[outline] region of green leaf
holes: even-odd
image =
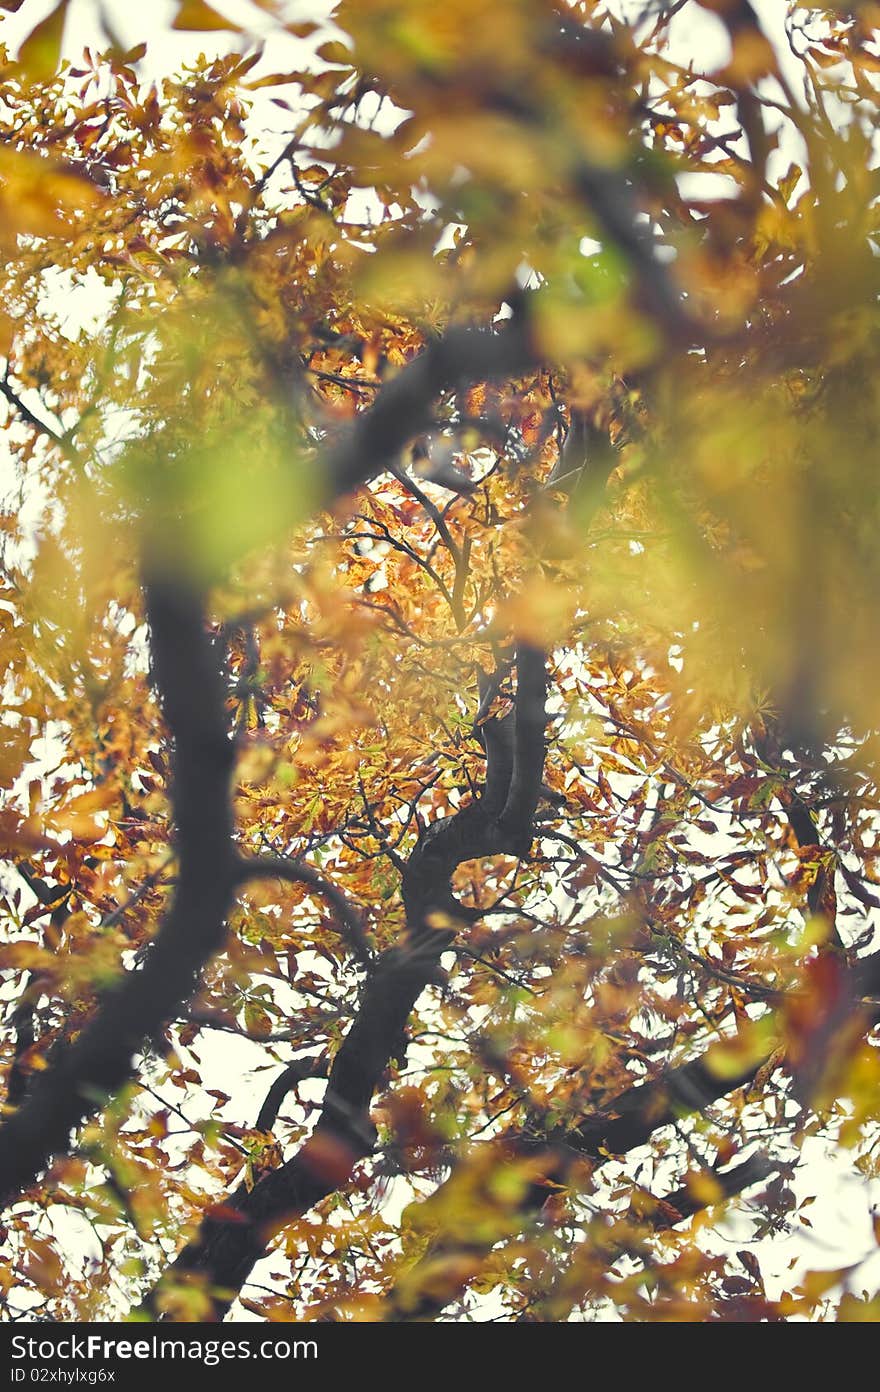
[[[20,48],[19,62],[33,81],[45,81],[52,77],[57,70],[60,60],[68,0],[61,1],[31,32]]]

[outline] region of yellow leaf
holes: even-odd
[[[38,946],[35,942],[28,941],[3,945],[0,949],[0,969],[5,970],[11,969],[40,971],[54,967],[56,959],[54,954]]]
[[[814,1301],[819,1299],[840,1282],[854,1268],[850,1267],[841,1268],[822,1271],[811,1271],[806,1273],[803,1279],[802,1286],[804,1293],[809,1300]]]
[[[723,1188],[718,1179],[706,1170],[689,1172],[686,1181],[688,1190],[692,1195],[702,1206],[707,1207],[718,1203],[725,1197]]]
[[[91,209],[100,199],[101,193],[90,180],[69,167],[27,151],[0,149],[0,249],[14,249],[18,233],[28,233],[40,236],[65,235],[68,231],[64,214]]]
[[[65,23],[68,0],[60,0],[59,4],[31,32],[22,45],[19,54],[19,60],[31,79],[38,81],[46,80],[53,76],[58,66]]]
[[[743,86],[769,74],[775,69],[775,59],[773,50],[768,40],[754,28],[747,28],[737,33],[733,46],[733,50],[730,62],[719,78],[736,87]]]
[[[240,27],[220,14],[203,0],[181,0],[172,28],[176,30],[189,31],[206,31],[227,30],[240,33]]]
[[[316,56],[325,62],[336,65],[345,66],[351,66],[352,56],[350,50],[343,44],[337,41],[328,41],[320,46],[316,51]]]

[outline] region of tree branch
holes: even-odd
[[[434,340],[381,389],[371,407],[357,416],[344,439],[326,457],[324,467],[328,493],[341,494],[352,491],[375,473],[395,464],[399,453],[411,438],[426,431],[431,422],[431,406],[440,393],[458,383],[519,375],[536,361],[525,317],[520,314],[499,330],[458,327],[450,329],[443,338]]]
[[[751,1064],[732,1076],[715,1071],[708,1063],[712,1052],[630,1089],[610,1101],[607,1107],[587,1117],[577,1128],[522,1135],[491,1142],[498,1150],[497,1168],[527,1157],[541,1157],[541,1174],[521,1192],[514,1190],[509,1219],[517,1230],[541,1209],[551,1192],[565,1184],[572,1164],[585,1156],[600,1162],[612,1156],[621,1156],[647,1142],[654,1131],[677,1120],[681,1115],[704,1111],[709,1105],[752,1081],[761,1063]],[[442,1237],[406,1275],[388,1297],[387,1317],[421,1321],[433,1320],[458,1296],[476,1271],[442,1280],[440,1290],[430,1276],[442,1257],[466,1246],[468,1256],[481,1260],[487,1256],[493,1241],[492,1237],[475,1242],[444,1242]],[[435,1194],[425,1202],[433,1203]]]
[[[528,644],[519,644],[516,655],[517,683],[515,703],[513,764],[508,795],[498,823],[518,855],[526,853],[531,841],[532,824],[540,796],[545,755],[546,695],[547,681],[545,657],[542,651]]]
[[[321,1079],[327,1077],[327,1064],[325,1059],[316,1056],[302,1059],[296,1059],[289,1063],[272,1083],[261,1106],[254,1124],[257,1131],[267,1132],[272,1130],[281,1107],[288,1093],[300,1083],[311,1078]]]
[[[67,1148],[70,1132],[131,1077],[133,1055],[191,992],[199,969],[221,947],[233,882],[231,846],[232,819],[229,790],[233,753],[226,726],[223,682],[218,651],[206,635],[201,598],[183,586],[154,578],[146,587],[154,672],[174,746],[173,808],[181,870],[173,903],[141,966],[108,991],[92,1020],[72,1043],[67,1040],[51,1054],[48,1067],[35,1075],[23,1104],[0,1126],[0,1197],[6,1202],[31,1183],[54,1154]]]
[[[373,962],[373,955],[366,937],[361,917],[342,892],[308,863],[297,858],[282,856],[262,856],[252,859],[238,857],[235,862],[234,871],[235,883],[240,884],[256,878],[275,878],[292,883],[304,883],[328,902],[337,920],[339,931],[362,966],[369,968]]]
[[[205,634],[201,598],[183,582],[155,576],[146,586],[154,672],[175,747],[174,807],[181,872],[172,906],[142,965],[107,994],[92,1021],[74,1042],[55,1051],[24,1102],[0,1127],[0,1202],[6,1202],[31,1182],[53,1155],[67,1147],[71,1130],[96,1110],[131,1076],[133,1055],[191,992],[199,971],[222,944],[226,917],[239,869],[232,848],[232,817],[229,786],[234,752],[226,728],[223,685],[216,651]],[[433,343],[380,391],[372,407],[358,416],[346,438],[325,456],[325,494],[348,492],[385,465],[426,423],[435,395],[455,382],[515,374],[533,359],[525,326],[518,319],[499,331],[458,328]],[[66,442],[30,412],[5,383],[1,385],[11,404],[66,452]],[[360,941],[361,959],[367,958],[366,942]]]
[[[222,1319],[256,1261],[285,1223],[346,1183],[357,1161],[372,1152],[376,1137],[367,1111],[391,1061],[406,1050],[405,1024],[423,989],[433,981],[442,981],[438,958],[455,937],[455,925],[467,916],[452,894],[450,879],[456,865],[475,856],[522,851],[530,830],[525,821],[528,807],[536,805],[542,770],[535,760],[535,747],[543,754],[544,656],[524,647],[519,657],[522,694],[513,719],[524,721],[521,785],[512,831],[503,829],[480,796],[460,811],[431,825],[411,855],[402,874],[402,889],[408,928],[402,945],[384,952],[372,966],[357,1014],[332,1063],[323,1108],[312,1135],[292,1158],[249,1189],[242,1185],[218,1211],[206,1215],[196,1238],[186,1245],[146,1299],[142,1310],[155,1318],[174,1317],[174,1286],[195,1282],[204,1286],[205,1318]],[[279,862],[268,859],[257,862],[275,874]]]
[[[554,1186],[564,1185],[572,1162],[584,1157],[599,1161],[624,1155],[649,1142],[654,1132],[688,1114],[701,1113],[726,1096],[751,1083],[770,1057],[769,1052],[734,1071],[719,1065],[711,1049],[699,1057],[625,1091],[572,1129],[560,1128],[493,1142],[499,1149],[499,1166],[526,1155],[543,1157],[541,1176],[516,1199],[512,1222],[523,1224],[541,1208]],[[441,1257],[463,1245],[445,1243],[441,1239],[388,1295],[387,1318],[433,1320],[460,1294],[470,1276],[444,1282],[442,1292],[428,1282],[420,1292],[422,1276],[430,1277],[430,1268]],[[844,974],[841,996],[862,1012],[865,1029],[880,1020],[880,1003],[871,999],[880,989],[880,952],[865,959]],[[727,1197],[770,1173],[761,1157],[753,1157],[730,1170],[715,1175]],[[682,1220],[702,1206],[684,1188],[662,1200],[681,1216],[666,1225]],[[492,1240],[477,1247],[468,1244],[468,1256],[486,1256]]]

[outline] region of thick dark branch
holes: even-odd
[[[536,1140],[535,1145],[551,1144],[560,1146],[565,1150],[599,1159],[606,1155],[621,1155],[647,1142],[655,1130],[676,1120],[683,1115],[704,1111],[715,1102],[751,1082],[764,1060],[748,1062],[731,1074],[729,1068],[719,1066],[710,1052],[629,1090],[612,1101],[607,1108],[589,1116],[574,1129],[556,1132]]]
[[[504,837],[509,839],[510,848],[517,854],[526,854],[531,843],[533,819],[540,796],[545,756],[546,695],[547,679],[544,652],[530,645],[521,643],[516,650],[517,686],[515,701],[513,766],[508,794],[499,822]]]
[[[233,752],[226,728],[223,688],[217,653],[205,635],[200,600],[183,585],[158,579],[147,587],[154,671],[175,746],[174,807],[181,871],[174,902],[141,967],[106,995],[95,1017],[74,1043],[56,1051],[25,1102],[0,1127],[0,1200],[8,1199],[30,1183],[52,1155],[66,1147],[70,1131],[130,1077],[133,1055],[190,993],[200,969],[222,943],[226,916],[237,871],[231,848],[232,819],[229,791]],[[431,406],[439,392],[460,382],[515,374],[529,365],[533,356],[525,326],[517,319],[498,331],[459,328],[433,343],[381,390],[373,406],[358,417],[347,437],[324,457],[324,491],[328,496],[351,490],[392,461],[408,440],[428,426]],[[35,418],[4,382],[6,399],[64,450],[67,442]]]
[[[232,882],[230,781],[233,753],[227,732],[220,655],[205,633],[201,600],[182,586],[157,580],[147,586],[147,608],[152,638],[153,667],[174,746],[173,806],[181,871],[173,903],[141,966],[108,992],[90,1023],[72,1043],[67,1041],[50,1055],[48,1068],[34,1076],[29,1093],[20,1107],[0,1127],[0,1196],[7,1201],[32,1182],[53,1155],[67,1147],[71,1130],[95,1111],[131,1076],[133,1056],[193,989],[198,971],[222,944]]]
[[[642,306],[661,326],[667,343],[686,345],[701,336],[701,327],[690,320],[679,288],[669,270],[657,257],[652,229],[639,218],[640,209],[633,188],[621,170],[583,163],[578,170],[575,179],[577,190],[595,215],[601,231],[627,258],[640,294]]]
[[[370,968],[373,958],[360,915],[341,891],[309,864],[297,858],[280,856],[262,856],[254,859],[239,858],[235,865],[236,883],[243,883],[256,878],[275,878],[292,883],[302,883],[312,889],[330,905],[339,926],[339,931],[362,966]]]
[[[769,1056],[747,1060],[733,1073],[715,1050],[710,1049],[706,1054],[635,1087],[613,1100],[607,1108],[588,1117],[572,1130],[557,1132],[534,1143],[562,1145],[570,1151],[599,1159],[607,1154],[620,1155],[646,1143],[657,1128],[674,1122],[681,1115],[704,1111],[723,1097],[750,1083]],[[880,987],[880,954],[874,954],[847,970],[841,970],[838,994],[849,1016],[859,1012],[865,1031],[880,1018],[880,1008],[870,1000]]]
[[[356,1161],[372,1152],[376,1135],[366,1111],[393,1054],[404,1045],[404,1027],[417,997],[435,973],[437,955],[432,944],[423,944],[421,949],[405,948],[388,950],[379,959],[366,986],[360,1009],[332,1064],[322,1111],[312,1135],[289,1161],[260,1180],[251,1190],[242,1184],[216,1213],[207,1212],[196,1238],[183,1248],[144,1303],[143,1312],[162,1319],[166,1308],[173,1310],[173,1289],[179,1282],[204,1282],[212,1319],[221,1320],[253,1267],[273,1237],[293,1216],[303,1213],[347,1182]]]
[[[654,1216],[654,1223],[657,1228],[671,1227],[716,1203],[724,1202],[740,1194],[752,1185],[763,1182],[779,1171],[781,1164],[759,1150],[737,1164],[724,1171],[713,1170],[708,1173],[713,1185],[705,1192],[695,1193],[691,1187],[685,1186],[664,1197],[661,1210]],[[707,1201],[706,1193],[712,1196]]]
[[[357,1014],[333,1061],[322,1111],[313,1135],[290,1160],[249,1189],[241,1186],[217,1214],[208,1213],[196,1238],[184,1248],[145,1303],[144,1312],[163,1318],[163,1308],[173,1312],[173,1287],[178,1281],[204,1282],[212,1319],[221,1319],[272,1237],[285,1223],[346,1183],[356,1161],[372,1152],[375,1139],[367,1111],[391,1061],[405,1052],[405,1026],[419,996],[429,983],[442,980],[438,958],[455,937],[455,925],[468,915],[453,897],[449,879],[458,863],[479,856],[527,849],[531,814],[537,801],[543,760],[545,669],[542,655],[531,649],[521,649],[520,690],[513,720],[524,719],[520,802],[512,830],[503,830],[480,796],[456,814],[432,824],[413,851],[403,873],[402,892],[407,915],[407,933],[403,944],[382,954],[370,972]],[[286,862],[269,859],[254,862],[274,874]],[[536,764],[535,749],[540,751],[542,764]]]
[[[525,855],[531,842],[534,814],[540,796],[545,750],[545,722],[546,672],[543,652],[523,643],[517,649],[517,687],[513,712],[501,717],[488,716],[479,727],[488,760],[483,794],[455,815],[432,823],[412,853],[404,874],[402,888],[410,938],[415,942],[429,939],[446,930],[445,943],[452,941],[456,924],[473,916],[455,900],[449,883],[453,872],[462,861],[500,854]],[[495,678],[481,685],[481,707],[488,711],[498,685]]]
[[[612,1155],[621,1156],[647,1142],[654,1131],[686,1114],[703,1111],[714,1102],[752,1081],[760,1064],[745,1067],[733,1076],[715,1071],[710,1063],[711,1053],[623,1092],[601,1111],[588,1116],[579,1127],[492,1141],[499,1151],[499,1166],[526,1155],[539,1155],[542,1160],[542,1176],[511,1202],[510,1230],[518,1230],[536,1215],[555,1186],[565,1185],[571,1164],[585,1155],[600,1162]],[[454,1276],[440,1291],[432,1281],[421,1290],[422,1274],[429,1278],[431,1269],[444,1254],[462,1247],[461,1241],[451,1245],[441,1239],[388,1297],[388,1317],[423,1321],[435,1319],[449,1303],[460,1295],[465,1281]],[[492,1238],[467,1244],[467,1253],[473,1257],[487,1256],[492,1244]]]
[[[377,472],[397,463],[397,456],[409,440],[429,429],[432,416],[431,408],[438,395],[456,384],[519,375],[535,362],[527,324],[516,317],[498,331],[461,327],[450,329],[445,336],[430,343],[427,348],[384,386],[371,407],[357,417],[345,439],[331,451],[325,462],[328,493],[348,493]]]
[[[509,796],[514,763],[514,713],[512,710],[503,715],[488,717],[477,730],[486,754],[486,778],[481,800],[486,816],[495,822],[499,819]]]
[[[571,1163],[584,1156],[600,1162],[612,1156],[622,1156],[649,1142],[655,1131],[689,1114],[700,1113],[740,1088],[749,1086],[771,1055],[746,1061],[734,1072],[722,1065],[712,1048],[706,1054],[625,1091],[601,1110],[586,1117],[579,1126],[498,1141],[499,1165],[516,1155],[537,1154],[543,1157],[542,1179],[530,1186],[516,1202],[517,1213],[511,1215],[511,1226],[524,1225],[536,1214],[555,1185],[564,1184]],[[452,1282],[442,1291],[419,1291],[421,1273],[451,1248],[441,1240],[389,1296],[389,1318],[433,1320],[461,1293],[464,1281]],[[880,1020],[880,954],[874,954],[841,973],[840,998],[850,1006],[844,1017],[857,1013],[864,1031]],[[715,1177],[728,1197],[771,1172],[764,1157],[756,1156]],[[682,1189],[664,1199],[680,1217],[670,1217],[671,1224],[704,1207]],[[469,1245],[468,1255],[487,1254],[491,1243]]]
[[[547,490],[563,494],[576,501],[578,521],[582,527],[588,527],[605,498],[609,476],[620,460],[618,454],[611,442],[607,429],[599,427],[594,421],[592,413],[572,408],[564,444],[546,483]]]
[[[294,1060],[285,1067],[282,1072],[273,1082],[260,1108],[255,1123],[255,1130],[265,1132],[271,1131],[277,1119],[281,1107],[288,1094],[302,1082],[312,1078],[321,1079],[327,1077],[327,1060],[318,1056]]]

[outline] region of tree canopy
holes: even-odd
[[[271,1321],[877,1320],[880,1300],[858,1261],[769,1288],[761,1271],[767,1240],[809,1226],[809,1137],[846,1152],[867,1186],[877,1176],[880,1106],[878,506],[872,459],[880,421],[879,7],[715,0],[347,0],[293,19],[284,0],[254,0],[252,28],[201,0],[174,0],[172,31],[209,51],[166,72],[114,31],[113,5],[80,57],[68,51],[78,1],[10,3],[17,43],[0,49],[0,376],[7,475],[1,577],[0,1188],[4,1319],[220,1321],[230,1310]]]

